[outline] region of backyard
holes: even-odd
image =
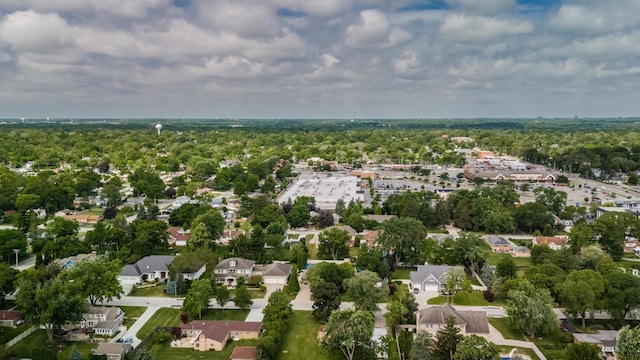
[[[143,339],[153,331],[157,327],[168,327],[179,326],[181,323],[180,319],[181,309],[169,308],[161,308],[150,318],[148,322],[143,325],[136,335],[136,338]],[[249,313],[249,310],[228,310],[210,309],[202,314],[202,320],[229,320],[244,321]]]
[[[292,316],[289,321],[287,332],[285,333],[281,348],[281,353],[277,360],[285,360],[289,359],[294,360],[300,359],[317,360],[326,359],[328,360],[339,359],[320,346],[317,336],[320,323],[312,315],[310,311],[294,311]]]
[[[257,340],[241,340],[239,341],[233,341],[226,346],[222,351],[205,351],[203,352],[190,349],[180,348],[173,348],[168,344],[154,344],[150,349],[152,360],[189,360],[193,359],[214,360],[228,360],[232,351],[235,346],[253,346],[257,345]]]

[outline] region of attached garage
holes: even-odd
[[[282,285],[286,284],[290,275],[291,269],[291,264],[274,263],[264,266],[257,266],[254,270],[254,274],[259,274],[262,276],[264,284]],[[297,277],[297,274],[292,275]]]

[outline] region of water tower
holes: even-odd
[[[156,130],[157,128],[158,136],[160,136],[160,133],[162,128],[162,124],[159,124],[159,123],[155,125]]]

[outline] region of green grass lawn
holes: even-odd
[[[99,344],[94,344],[82,342],[72,342],[63,344],[67,345],[65,349],[59,352],[57,358],[60,360],[69,360],[74,347],[79,351],[83,359],[88,359],[91,354],[91,350],[97,348]]]
[[[248,288],[249,293],[252,299],[263,298],[265,297],[266,291],[260,291],[262,290],[252,288]],[[236,296],[235,295],[236,290],[234,289],[229,289],[229,292],[232,298]]]
[[[300,359],[311,360],[329,360],[340,359],[335,357],[330,353],[321,347],[317,339],[317,335],[320,324],[312,315],[310,311],[294,311],[292,316],[289,321],[289,325],[287,331],[284,335],[280,355],[276,358],[279,360],[285,360],[289,359],[294,360]]]
[[[635,262],[626,260],[622,259],[624,260],[615,261],[615,263],[619,266],[624,268],[628,270],[633,269],[640,269],[640,262]]]
[[[136,338],[143,339],[153,331],[156,327],[161,326],[180,326],[180,319],[181,309],[169,308],[161,308],[150,318],[148,322],[143,325],[136,335]]]
[[[21,325],[15,328],[5,327],[0,327],[0,344],[4,344],[8,342],[10,340],[14,338],[31,327],[31,323],[30,322]]]
[[[175,295],[169,295],[165,293],[166,285],[159,285],[143,288],[139,288],[137,287],[132,290],[129,296],[145,297],[172,297]]]
[[[99,207],[92,207],[90,210],[82,212],[83,215],[103,215],[104,211],[105,210]]]
[[[119,307],[125,314],[124,325],[128,327],[129,327],[146,311],[147,307],[125,306],[119,306]]]
[[[519,270],[523,270],[533,265],[530,258],[517,257],[513,257],[509,254],[505,253],[495,253],[491,252],[487,258],[488,264],[492,266],[496,266],[503,258],[507,257],[511,257],[514,261]]]
[[[399,269],[392,272],[391,277],[393,279],[409,279],[410,277],[410,272],[412,271],[416,271],[416,268],[407,268],[405,269]]]
[[[473,291],[470,293],[462,291],[456,294],[453,298],[452,303],[456,305],[481,306],[498,306],[502,304],[496,300],[492,303],[486,301],[483,297],[482,292],[478,291]],[[438,296],[438,297],[427,300],[427,304],[443,304],[447,302],[447,297],[443,296]]]
[[[349,249],[349,257],[352,258],[357,257],[359,255],[360,251],[360,249],[356,247],[352,247],[350,248]]]
[[[212,360],[228,360],[232,351],[235,346],[257,346],[257,340],[241,340],[239,341],[233,341],[227,344],[225,348],[221,351],[206,351],[202,352],[184,348],[173,348],[168,344],[154,344],[150,349],[152,360],[189,360],[193,359]]]
[[[493,318],[488,318],[489,323],[493,326],[502,334],[505,339],[510,339],[517,340],[526,341],[525,336],[519,331],[512,329],[508,323],[506,318]]]
[[[311,260],[317,260],[318,250],[316,246],[314,245],[308,245],[308,258]]]
[[[179,326],[181,323],[180,319],[181,309],[171,308],[160,308],[139,331],[136,335],[139,339],[143,339],[157,327],[170,326]],[[244,321],[249,313],[249,310],[231,310],[209,309],[202,314],[202,320],[227,320]]]

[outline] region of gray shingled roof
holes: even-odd
[[[147,256],[139,260],[136,264],[130,265],[126,265],[121,271],[120,276],[139,276],[143,274],[158,271],[168,271],[168,266],[172,263],[176,256],[170,255],[150,255],[152,256]]]
[[[446,304],[439,306],[431,306],[419,311],[419,324],[437,324],[442,325],[446,324],[446,319],[452,315],[455,319],[456,325],[466,325],[466,333],[489,333],[489,329],[486,311],[463,311],[454,309],[451,305]]]
[[[216,265],[216,269],[251,269],[255,266],[255,261],[245,259],[241,258],[229,258],[223,260]],[[235,267],[231,267],[230,263],[232,262],[230,261],[235,261]]]
[[[463,268],[459,266],[439,265],[421,265],[417,267],[417,271],[410,272],[410,279],[412,283],[423,283],[431,274],[442,283],[444,282],[443,276],[450,271],[455,269],[459,270],[463,270]]]
[[[493,235],[492,235],[488,237],[487,238],[487,242],[492,245],[510,245],[510,243],[505,239],[501,237]]]
[[[291,270],[291,265],[289,264],[275,263],[264,266],[262,269],[262,276],[288,276]]]

